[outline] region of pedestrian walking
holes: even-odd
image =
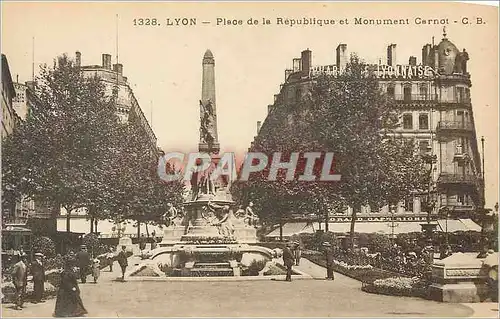
[[[31,265],[31,272],[33,277],[34,289],[34,303],[42,302],[44,290],[45,274],[45,269],[43,263],[43,259],[44,255],[38,252],[34,254],[35,258]]]
[[[299,241],[295,241],[294,240],[293,245],[294,264],[299,267],[300,262],[302,249],[301,244]]]
[[[96,258],[93,260],[92,267],[92,274],[94,281],[94,283],[97,283],[97,281],[100,275],[100,260]]]
[[[141,252],[142,254],[142,252],[146,247],[146,237],[145,239],[144,234],[142,234],[139,240],[139,248]]]
[[[329,242],[325,242],[321,245],[324,247],[324,251],[326,262],[327,274],[326,279],[329,280],[334,280],[334,271],[333,273],[334,257],[333,250],[331,245]]]
[[[54,314],[54,317],[80,317],[88,313],[83,304],[80,294],[80,290],[78,286],[76,274],[72,271],[73,265],[70,259],[66,259],[64,269],[61,275],[60,285],[57,296]]]
[[[152,239],[151,246],[151,250],[153,250],[157,248],[157,241],[155,236],[153,236]]]
[[[128,263],[127,258],[128,258],[126,250],[126,246],[123,245],[122,248],[117,257],[118,262],[121,268],[122,274],[122,275],[121,279],[124,280],[124,276],[125,274],[126,268],[128,265]]]
[[[109,270],[111,273],[113,270],[113,265],[115,256],[113,247],[111,247],[110,246],[109,251],[106,256],[108,264],[110,269]]]
[[[16,292],[15,297],[16,310],[21,310],[23,307],[25,295],[26,293],[27,277],[26,254],[22,253],[18,255],[18,262],[14,266],[12,272],[12,277],[13,283],[15,287]]]
[[[283,258],[284,266],[287,268],[286,279],[284,280],[292,282],[291,281],[292,267],[294,263],[294,258],[293,254],[291,250],[291,243],[287,243],[284,249],[283,250]]]
[[[91,259],[89,253],[88,254],[86,245],[81,245],[81,249],[76,255],[76,257],[80,271],[80,278],[82,283],[86,283],[86,279],[89,273],[89,269],[91,266]]]

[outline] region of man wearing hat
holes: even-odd
[[[42,253],[38,252],[34,254],[35,258],[31,265],[31,272],[33,276],[34,290],[34,303],[42,302],[43,295],[44,289],[45,275],[45,271],[44,266],[42,261],[44,257]]]
[[[283,250],[283,259],[284,265],[287,269],[286,280],[291,282],[292,266],[294,263],[294,258],[293,254],[291,250],[291,243],[287,243],[284,249]]]
[[[89,273],[89,269],[91,265],[91,259],[89,254],[85,245],[81,245],[81,250],[77,253],[76,258],[79,266],[80,272],[80,278],[82,283],[86,283],[86,279]]]
[[[18,256],[18,262],[14,266],[11,274],[12,276],[12,280],[16,290],[15,300],[16,306],[15,310],[20,310],[23,308],[25,293],[26,293],[27,277],[26,254],[23,253]]]
[[[329,280],[334,280],[334,274],[333,269],[334,261],[333,250],[330,243],[329,242],[325,242],[321,245],[324,247],[324,250],[326,261],[327,274],[326,279]]]

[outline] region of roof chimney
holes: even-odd
[[[387,65],[391,66],[395,66],[397,62],[396,59],[396,44],[390,44],[387,48]]]
[[[113,70],[119,74],[122,75],[123,73],[123,65],[118,63],[119,64],[114,64],[113,66]]]
[[[312,52],[308,49],[301,52],[301,70],[303,74],[303,76],[309,76],[311,66],[312,62]]]
[[[418,65],[417,64],[417,58],[414,56],[410,56],[409,59],[409,65],[414,66]]]
[[[75,54],[76,58],[76,66],[79,67],[81,66],[81,53],[78,51],[77,50]]]
[[[301,71],[301,60],[300,58],[296,58],[294,59],[293,60],[293,72],[297,72]]]
[[[102,67],[106,69],[111,70],[111,55],[109,54],[102,54]]]
[[[346,66],[348,62],[347,47],[347,45],[345,44],[339,44],[336,49],[336,64],[338,69],[341,70],[345,69]]]

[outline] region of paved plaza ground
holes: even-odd
[[[96,284],[90,283],[80,284],[83,302],[89,312],[88,317],[205,317],[209,316],[220,317],[296,317],[300,316],[315,317],[467,317],[498,317],[498,305],[493,303],[473,304],[474,310],[466,305],[440,303],[416,298],[385,296],[361,292],[361,283],[338,273],[334,282],[324,280],[325,270],[303,259],[299,268],[317,278],[309,280],[296,280],[292,282],[278,281],[184,282],[132,281],[124,282],[116,281],[119,269],[115,263],[114,272],[102,271],[100,281]],[[51,317],[54,309],[55,298],[41,304],[26,303],[26,308],[20,311],[13,310],[10,305],[2,305],[3,317]],[[130,265],[137,262],[136,258],[131,258]]]

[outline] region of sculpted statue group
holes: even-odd
[[[253,210],[253,204],[251,201],[245,210],[241,204],[235,215],[229,205],[220,205],[210,202],[208,202],[206,206],[203,207],[202,217],[206,220],[208,224],[217,227],[220,235],[227,237],[234,235],[235,227],[258,227],[259,223],[259,219]],[[175,208],[171,203],[167,203],[168,208],[166,212],[163,216],[164,225],[167,227],[174,226],[185,226],[185,234],[196,216],[190,216],[190,214]]]
[[[202,116],[201,119],[200,133],[201,141],[210,145],[215,141],[214,132],[214,125],[215,117],[212,102],[210,98],[205,105],[201,100],[200,103],[200,108]]]

